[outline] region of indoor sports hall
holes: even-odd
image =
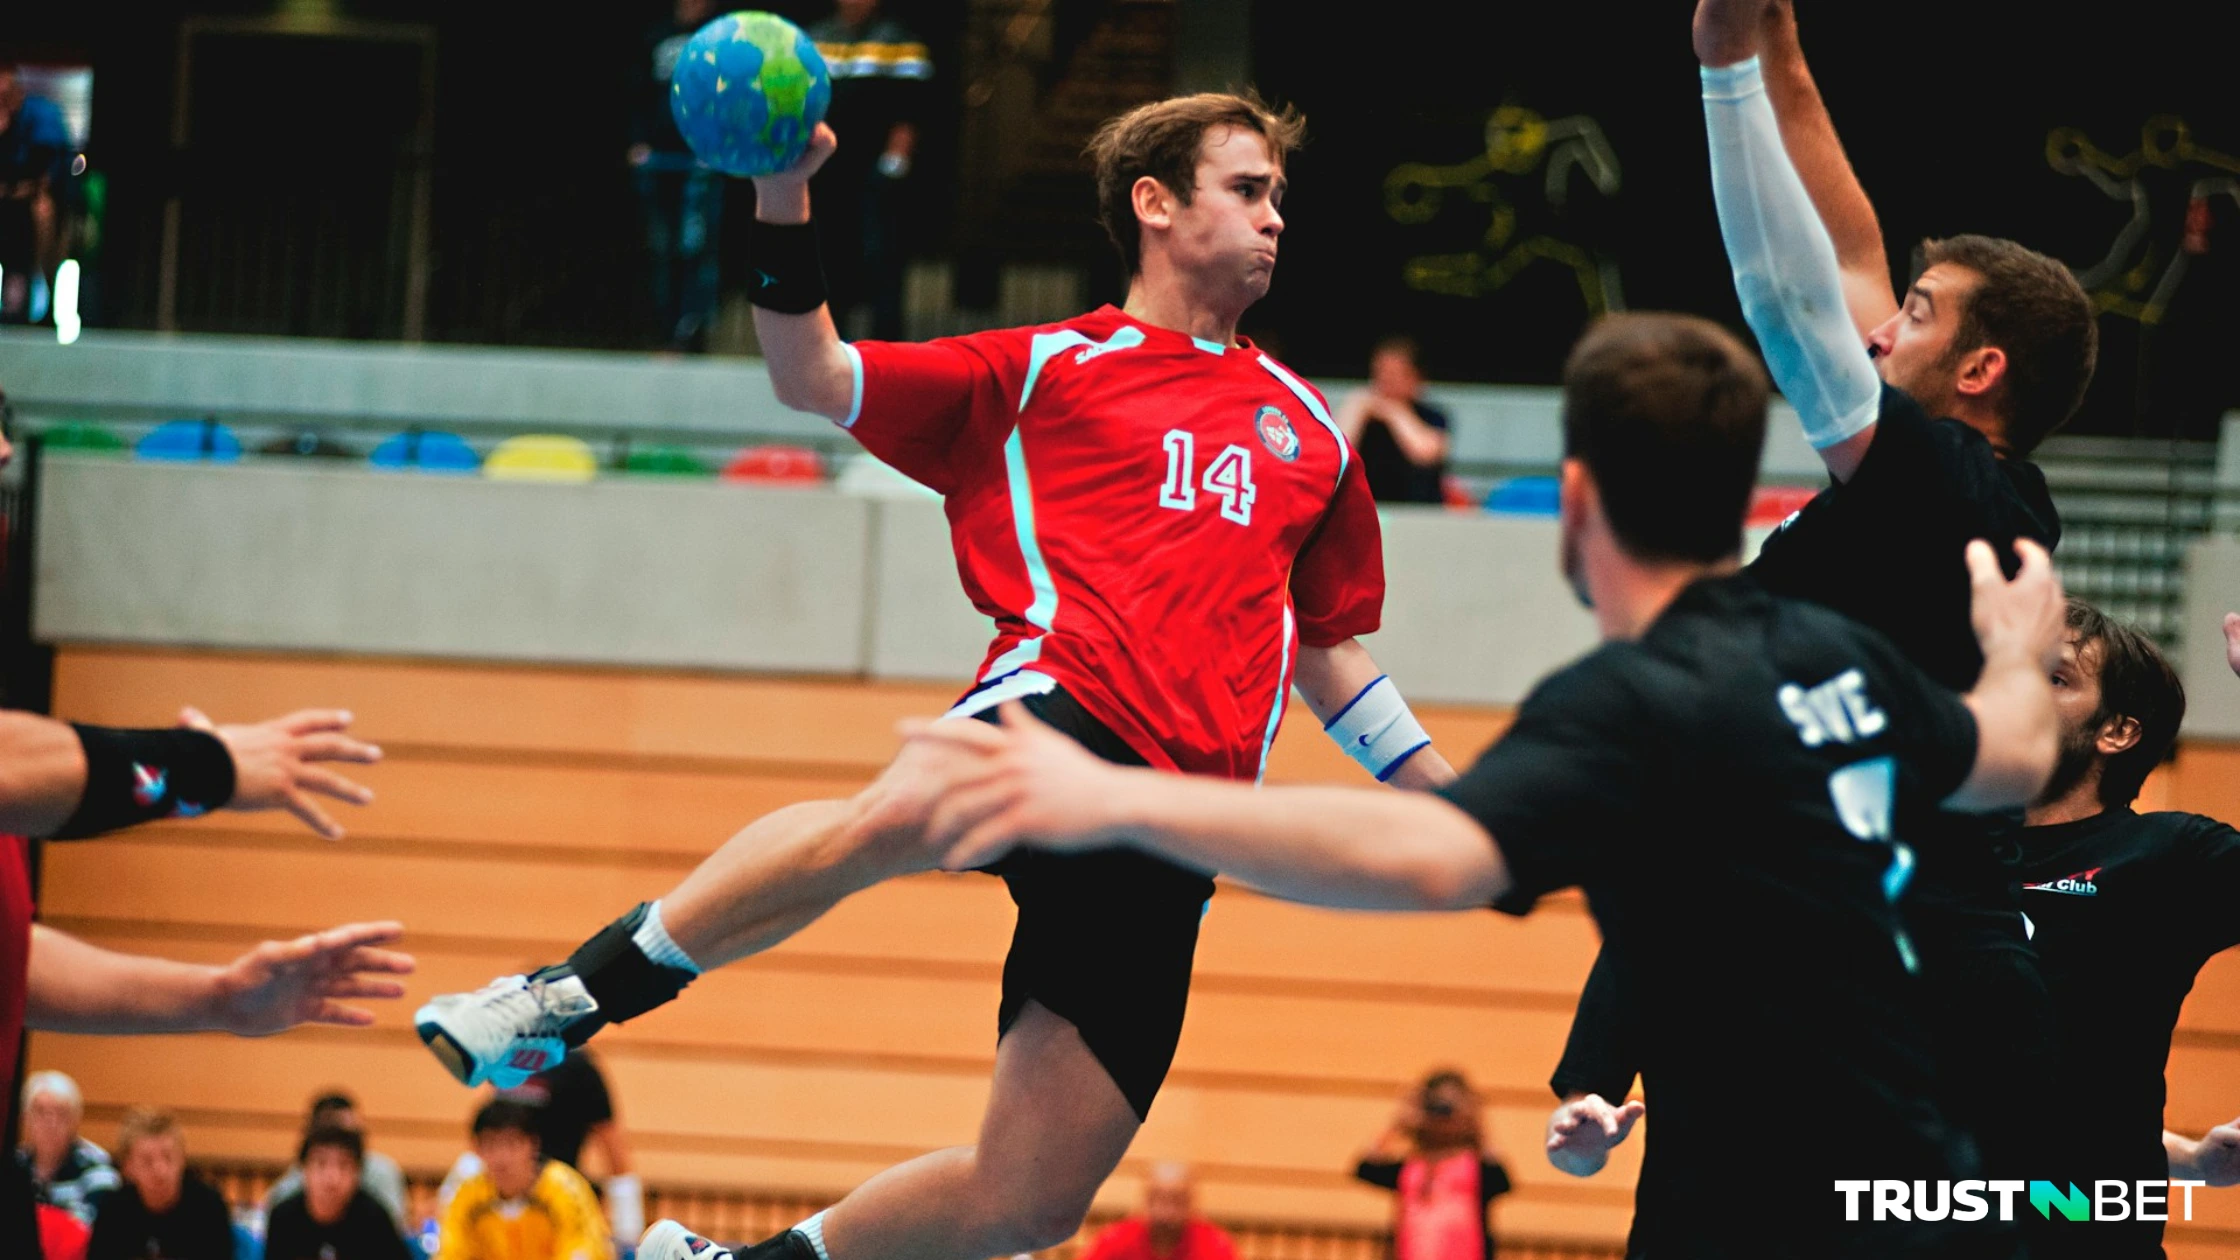
[[[2006,0],[1874,10],[1803,0],[1480,6],[1410,0],[1349,12],[1252,0],[804,0],[750,16],[693,0],[540,9],[406,0],[23,1],[0,30],[0,1031],[10,1160],[0,1162],[0,1256],[71,1260],[608,1260],[615,1256],[967,1260],[1684,1260],[1696,1256],[2240,1257],[2240,831],[2240,411],[2240,105],[2193,6],[2145,0],[2082,25]],[[1840,773],[1810,803],[1829,861],[1792,866],[1739,734],[1622,758],[1558,672],[1664,643],[1612,609],[1620,563],[1749,589],[1861,630],[1965,726],[1949,778],[1892,750],[1864,814]],[[1610,404],[1588,349],[1648,314],[1736,346],[1764,421],[1734,556],[1645,549],[1588,429],[1598,407],[1647,409],[1676,453],[1636,491],[1672,513],[1704,492],[1671,378]],[[1176,770],[1232,781],[1231,812],[1419,796],[1488,844],[1498,897],[1289,892],[1281,873],[1327,829],[1259,821],[1274,878],[1228,876],[1162,792]],[[1988,601],[2029,585],[2041,543],[2061,584],[2028,680],[2030,786],[1957,822],[1961,778],[2009,751],[1983,705],[2001,657]],[[1848,1163],[1841,1080],[1892,1045],[1952,1163]],[[1757,706],[1815,757],[1929,720],[1828,670]],[[2036,988],[2011,1011],[1934,927],[1936,882],[1964,848],[1978,917]],[[1874,977],[1802,960],[1853,926],[1813,879],[1873,849]],[[1073,807],[1110,809],[1126,878],[1052,849]],[[1025,759],[1042,721],[1098,759],[1100,796]],[[941,869],[993,820],[1017,819],[1000,872]],[[1042,815],[1008,814],[987,795],[997,767],[1048,787]],[[1696,730],[1719,691],[1663,712],[1642,684],[1637,725]],[[1417,850],[1360,825],[1362,881]],[[1213,874],[1163,919],[1137,880]],[[1513,727],[1558,761],[1475,763]],[[2001,1088],[2044,1140],[1992,1130]],[[1959,643],[1957,674],[1916,646]]]

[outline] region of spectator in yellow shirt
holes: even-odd
[[[485,1105],[476,1115],[471,1130],[483,1170],[463,1183],[444,1212],[437,1260],[614,1260],[602,1210],[587,1180],[566,1164],[543,1158],[538,1114],[532,1105],[501,1098]]]

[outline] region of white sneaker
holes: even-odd
[[[533,974],[505,976],[471,993],[438,996],[414,1015],[418,1035],[453,1076],[470,1087],[488,1083],[508,1090],[560,1062],[568,1050],[561,1033],[577,1019],[599,1009],[579,978],[561,966]]]
[[[646,1231],[638,1244],[636,1254],[637,1260],[735,1260],[731,1251],[688,1231],[677,1220],[665,1219],[657,1222]]]

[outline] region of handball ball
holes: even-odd
[[[830,104],[831,90],[827,66],[808,35],[783,18],[756,10],[718,17],[693,34],[677,63],[671,80],[671,111],[681,134],[700,161],[733,176],[766,176],[790,167],[801,157]]]

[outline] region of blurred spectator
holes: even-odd
[[[361,1187],[365,1158],[362,1135],[355,1129],[331,1124],[313,1128],[299,1150],[300,1190],[282,1199],[268,1214],[264,1260],[407,1260],[410,1254],[389,1210]]]
[[[329,1127],[346,1129],[360,1136],[358,1164],[361,1170],[360,1187],[387,1212],[400,1232],[408,1228],[408,1197],[405,1177],[397,1163],[390,1157],[363,1147],[364,1127],[355,1102],[349,1094],[337,1091],[323,1095],[313,1102],[306,1124],[306,1136]],[[306,1170],[300,1162],[289,1169],[267,1192],[263,1205],[269,1214],[284,1200],[304,1191]]]
[[[716,15],[711,0],[675,0],[671,18],[649,29],[641,43],[633,89],[632,141],[627,155],[640,208],[658,335],[671,350],[703,350],[718,298],[720,224],[722,220],[723,176],[699,165],[676,127],[670,106],[670,84],[675,66],[692,34]]]
[[[1235,1246],[1224,1230],[1195,1215],[1193,1178],[1188,1168],[1176,1162],[1154,1165],[1145,1183],[1143,1216],[1120,1220],[1100,1231],[1079,1260],[1235,1260]]]
[[[602,1174],[605,1204],[614,1237],[633,1245],[644,1229],[642,1186],[634,1173],[631,1158],[605,1078],[587,1049],[571,1049],[560,1063],[503,1095],[536,1106],[540,1124],[541,1150],[546,1158],[564,1163],[589,1177],[594,1169]],[[583,1157],[587,1148],[598,1153],[598,1163],[588,1167]]]
[[[1488,1218],[1492,1200],[1512,1188],[1504,1167],[1483,1140],[1480,1101],[1460,1072],[1444,1070],[1431,1073],[1405,1096],[1397,1118],[1356,1166],[1357,1179],[1396,1192],[1393,1238],[1393,1260],[1494,1260],[1495,1245]]]
[[[119,1130],[116,1154],[125,1184],[100,1199],[87,1260],[233,1260],[235,1240],[229,1209],[217,1190],[187,1171],[184,1134],[169,1111],[136,1107],[126,1113]]]
[[[519,1100],[500,1098],[483,1105],[473,1121],[474,1145],[482,1169],[459,1186],[443,1214],[437,1260],[610,1260],[614,1254],[596,1198],[587,1182],[571,1166],[542,1157],[537,1109]]]
[[[827,118],[839,137],[839,148],[813,179],[812,202],[821,237],[832,315],[842,334],[896,340],[903,337],[902,292],[907,260],[903,206],[907,178],[913,171],[933,68],[926,45],[873,0],[839,0],[832,16],[807,28],[829,68],[833,94]],[[866,304],[870,309],[867,331],[851,330],[851,311]]]
[[[14,63],[0,63],[0,320],[34,323],[46,317],[50,294],[48,269],[54,265],[58,238],[53,176],[69,145],[67,129],[59,109],[47,99],[28,95]]]
[[[17,1150],[17,1158],[28,1173],[40,1201],[63,1210],[90,1226],[95,1216],[95,1196],[117,1188],[122,1182],[106,1151],[79,1135],[84,1105],[80,1089],[72,1078],[56,1070],[33,1073],[23,1085],[24,1144]]]
[[[1389,337],[1379,342],[1371,353],[1369,385],[1346,398],[1336,417],[1342,432],[1358,451],[1373,498],[1380,503],[1442,503],[1449,445],[1449,420],[1445,412],[1421,399],[1424,382],[1415,341],[1406,337]]]

